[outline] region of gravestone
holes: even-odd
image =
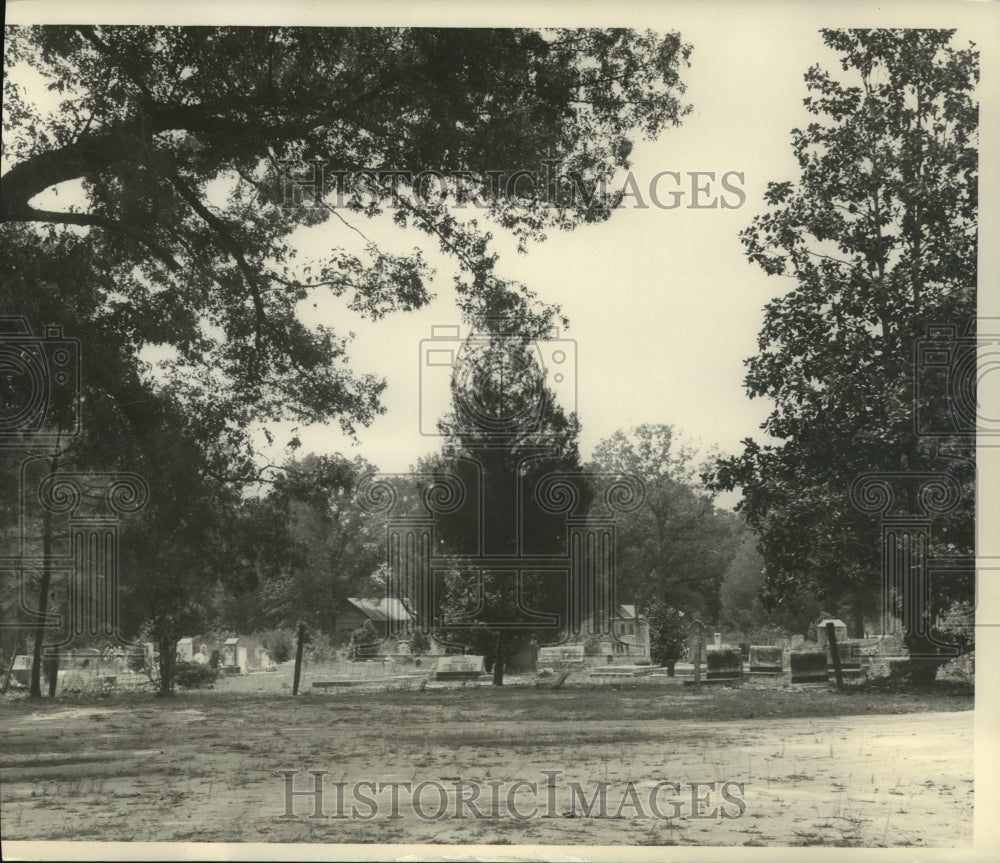
[[[443,656],[438,658],[435,673],[435,680],[462,679],[476,679],[484,673],[484,660],[482,656],[462,655],[457,656]]]
[[[818,648],[829,649],[826,627],[828,623],[834,623],[834,632],[837,643],[841,644],[847,640],[847,628],[845,623],[838,619],[823,619],[817,626],[817,638]]]
[[[742,678],[743,669],[742,660],[738,649],[722,648],[707,651],[707,668],[706,681],[738,680]]]
[[[791,683],[828,683],[827,651],[817,651],[790,653]]]
[[[233,667],[238,665],[237,652],[238,642],[238,638],[234,637],[225,640],[222,652],[221,664],[225,667]]]
[[[698,647],[699,639],[697,634],[691,634],[688,639],[688,660],[693,664],[700,660],[700,664],[704,665],[706,661],[707,645],[702,641],[700,645],[700,657]]]
[[[12,664],[11,675],[17,682],[23,686],[27,686],[30,682],[31,670],[33,666],[33,657],[29,655],[16,655]]]
[[[550,666],[564,663],[583,664],[584,658],[584,646],[580,644],[566,644],[539,648],[537,664],[541,666]]]
[[[783,670],[782,648],[773,646],[751,645],[749,649],[749,672],[759,674],[781,674]]]
[[[189,662],[193,661],[194,650],[193,647],[193,638],[187,637],[178,640],[177,647],[177,657],[179,661],[185,662]]]

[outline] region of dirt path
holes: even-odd
[[[717,722],[657,719],[524,721],[482,705],[482,721],[459,720],[441,704],[403,703],[387,722],[374,704],[328,700],[233,705],[205,700],[192,707],[157,704],[54,708],[5,716],[0,772],[4,838],[187,841],[375,842],[710,845],[964,846],[972,841],[973,711]],[[316,781],[308,770],[324,771],[322,813],[347,817],[311,818],[315,798],[300,794],[287,799],[285,790],[310,791]],[[396,807],[391,806],[391,787],[356,786],[365,782],[400,783]],[[480,816],[462,802],[474,797]],[[339,808],[336,782],[346,783]]]

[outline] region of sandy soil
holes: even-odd
[[[709,845],[967,846],[972,841],[973,717],[972,700],[898,695],[866,697],[795,688],[693,691],[671,679],[621,686],[570,685],[557,692],[535,687],[453,687],[442,691],[406,689],[372,692],[361,686],[289,698],[278,675],[232,681],[212,692],[181,694],[169,701],[139,695],[32,702],[22,699],[0,700],[0,791],[4,838],[185,841],[361,842]],[[343,817],[312,818],[314,799],[301,794],[287,800],[285,771],[293,771],[291,790],[308,791],[315,786],[308,770],[323,771],[323,815],[338,815],[337,781],[344,785]],[[394,811],[389,786],[356,788],[363,781],[425,784],[419,799],[400,784]],[[606,806],[583,811],[604,782]],[[465,804],[479,788],[478,816]]]

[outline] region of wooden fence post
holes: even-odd
[[[826,625],[826,631],[838,689],[843,689],[843,676],[841,663],[839,653],[839,648],[836,639],[834,622],[828,622]]]

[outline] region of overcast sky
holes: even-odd
[[[695,108],[682,125],[636,147],[632,172],[646,208],[631,199],[608,222],[553,234],[520,256],[509,238],[497,235],[501,274],[524,282],[544,300],[560,304],[570,321],[568,354],[578,358],[576,395],[584,455],[615,430],[643,423],[673,423],[688,435],[726,450],[734,450],[742,438],[757,431],[768,405],[745,398],[742,360],[753,352],[764,302],[792,286],[789,280],[768,279],[745,262],[737,235],[757,210],[767,180],[793,177],[795,166],[788,143],[790,128],[805,121],[803,73],[812,60],[827,59],[815,27],[804,27],[796,51],[768,52],[768,36],[727,35],[707,21],[681,30],[694,47],[686,97]],[[372,325],[347,317],[357,336],[352,356],[355,367],[387,378],[386,414],[359,432],[360,452],[384,470],[405,470],[418,455],[434,450],[438,441],[420,435],[420,376],[423,372],[426,406],[428,385],[436,381],[438,400],[430,396],[431,406],[445,407],[444,381],[433,369],[421,372],[420,340],[430,337],[432,326],[460,323],[451,286],[453,266],[417,235],[408,235],[347,215],[367,235],[403,248],[419,243],[437,268],[437,301],[419,313],[401,313]],[[302,253],[321,255],[326,246],[351,240],[337,219],[302,234]],[[691,172],[714,172],[716,181],[701,175],[699,204],[722,195],[729,205],[740,204],[740,197],[720,186],[722,176],[730,171],[729,184],[744,191],[746,202],[736,209],[692,209]],[[338,433],[316,428],[301,433],[305,449],[340,449],[345,445]],[[309,314],[315,321],[346,327],[341,304],[320,302]],[[682,184],[664,175],[654,189],[663,205],[674,202],[673,189],[684,192],[676,209],[658,208],[648,190],[653,178],[662,171],[678,172]]]

